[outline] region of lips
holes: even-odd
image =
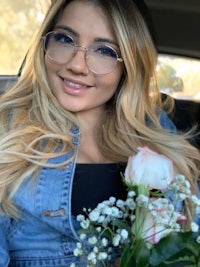
[[[68,80],[64,80],[66,79],[63,80],[65,84],[71,87],[73,87],[79,89],[83,88],[84,86],[84,88],[88,87],[88,86],[82,83],[73,82]]]
[[[63,83],[63,89],[65,93],[72,95],[77,95],[85,92],[85,90],[91,88],[89,87],[92,87],[87,84],[81,81],[77,81],[69,79],[63,78],[62,77]]]

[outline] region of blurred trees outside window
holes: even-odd
[[[33,36],[41,23],[48,8],[50,4],[50,0],[36,0],[32,1],[28,0],[1,0],[0,11],[0,51],[1,55],[0,66],[0,75],[15,75],[18,71],[23,60],[28,50],[29,44]]]
[[[157,73],[158,85],[160,89],[163,93],[169,94],[175,98],[190,99],[200,101],[200,60],[169,55],[159,55],[157,69]]]

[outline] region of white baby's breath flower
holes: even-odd
[[[116,198],[114,197],[110,197],[109,199],[109,203],[113,205],[116,201]]]
[[[146,208],[150,211],[154,209],[154,207],[152,203],[151,202],[150,200],[147,204],[147,207]],[[145,208],[145,207],[144,206],[144,208]]]
[[[100,210],[104,209],[107,205],[105,201],[103,202],[102,202],[97,205],[97,209]]]
[[[80,234],[80,239],[83,240],[86,238],[86,234],[85,233],[81,233],[83,234]]]
[[[120,234],[116,234],[113,238],[112,242],[113,246],[118,247],[116,246],[120,246],[119,245],[121,238]]]
[[[176,232],[180,232],[181,230],[181,225],[178,223],[174,223],[176,224],[172,225],[172,229]]]
[[[116,205],[117,207],[122,208],[124,207],[125,202],[123,200],[119,199],[118,201],[117,199]]]
[[[191,231],[194,232],[198,232],[199,228],[199,226],[194,222],[192,222],[191,225]]]
[[[97,209],[92,210],[89,214],[89,219],[93,222],[94,222],[98,221],[100,214],[99,210]]]
[[[169,189],[171,189],[175,191],[178,191],[179,190],[179,186],[175,183],[175,179],[173,183],[169,185]]]
[[[124,218],[124,214],[126,213],[122,213],[124,212],[120,210],[118,216],[118,218]]]
[[[122,229],[120,234],[123,240],[126,240],[128,237],[128,231],[126,229]]]
[[[94,235],[92,238],[91,236],[88,240],[89,244],[93,245],[97,243],[97,239]]]
[[[137,194],[133,191],[129,191],[127,196],[130,198],[132,198]]]
[[[96,228],[97,232],[100,233],[102,229],[100,226]]]
[[[147,205],[149,202],[149,198],[147,196],[143,195],[139,195],[136,199],[136,202],[139,207],[147,207]]]
[[[162,203],[162,205],[166,207],[167,205],[168,207],[169,201],[167,198],[160,198],[160,200]]]
[[[83,229],[87,229],[89,227],[90,223],[91,222],[87,219],[82,221],[81,222],[80,224]]]
[[[90,252],[87,257],[87,259],[93,263],[94,264],[98,263],[97,262],[96,255],[96,253],[92,252]]]
[[[191,198],[192,202],[196,205],[200,206],[200,200],[196,195],[192,195]]]
[[[104,237],[101,241],[102,246],[105,247],[108,245],[108,240],[105,238]]]
[[[119,209],[116,207],[112,207],[111,210],[111,215],[114,217],[119,218]]]
[[[132,223],[135,219],[135,215],[131,214],[133,215],[130,215],[130,219]]]
[[[195,214],[198,216],[200,216],[200,206],[197,206],[195,209]]]
[[[78,248],[75,248],[73,252],[74,256],[79,257],[77,256],[82,256],[83,254],[83,250]]]
[[[104,228],[105,228],[109,225],[108,224],[112,222],[113,218],[112,216],[105,216],[105,218],[103,222],[101,223]]]
[[[185,176],[179,174],[175,177],[172,188],[179,192],[184,194],[189,197],[191,195],[191,191],[190,187],[191,187],[190,183],[185,177]]]
[[[107,215],[111,215],[112,213],[112,208],[108,206],[104,208],[103,213],[103,214]]]
[[[152,203],[155,209],[158,210],[163,208],[166,207],[166,202],[163,201],[163,198],[157,198],[159,199],[154,199]],[[168,205],[168,202],[167,203]]]
[[[185,181],[185,176],[181,174],[177,174],[175,177],[175,181],[177,181],[181,182]]]
[[[171,204],[170,204],[166,207],[168,208],[168,212],[172,213],[172,211],[174,215],[178,215],[178,213],[175,213],[175,209],[173,205]]]
[[[105,220],[105,216],[101,215],[101,217],[100,215],[97,221],[99,223],[103,223]]]
[[[185,184],[187,188],[190,188],[191,187],[190,183],[186,178],[185,180]]]
[[[100,252],[98,256],[98,260],[102,260],[101,261],[106,259],[108,256],[109,255],[105,252]]]
[[[200,243],[200,235],[196,238],[196,241],[199,245]]]
[[[77,241],[76,246],[77,248],[81,249],[82,247],[82,243],[78,242]]]
[[[151,210],[150,212],[153,217],[156,218],[157,216],[157,211],[155,210]]]
[[[85,216],[81,214],[80,213],[77,217],[77,221],[79,221],[80,222],[85,220]]]
[[[136,205],[133,199],[131,198],[127,198],[125,202],[126,202],[126,204],[130,210],[134,210],[136,206]]]
[[[187,197],[187,195],[183,193],[179,193],[175,194],[174,198],[176,199],[185,200]]]
[[[99,248],[96,246],[94,246],[93,251],[96,255],[99,251]]]

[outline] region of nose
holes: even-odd
[[[87,49],[81,46],[76,46],[75,49],[74,53],[70,60],[69,60],[67,64],[67,68],[75,73],[79,74],[88,75],[90,70],[89,69],[86,60],[86,53]]]

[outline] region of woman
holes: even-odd
[[[72,254],[77,240],[75,216],[82,211],[82,207],[93,207],[99,202],[111,195],[123,197],[125,190],[121,183],[120,172],[124,170],[128,157],[136,151],[138,146],[146,146],[172,159],[177,170],[188,177],[193,187],[198,174],[197,167],[199,156],[198,151],[185,140],[186,136],[175,135],[173,125],[162,110],[162,106],[155,79],[156,53],[150,34],[139,11],[132,0],[112,0],[108,1],[98,0],[57,0],[50,8],[29,53],[23,74],[17,84],[1,96],[0,109],[1,140],[0,145],[1,156],[0,163],[0,194],[1,208],[0,231],[0,266],[68,266],[78,260]],[[78,262],[79,266],[85,266],[83,262]]]

